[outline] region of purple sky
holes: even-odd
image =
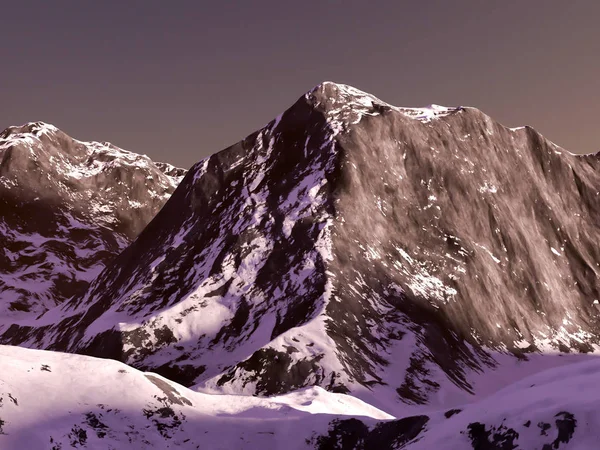
[[[0,128],[37,120],[48,121],[80,140],[106,140],[126,149],[185,167],[241,139],[274,118],[314,85],[326,80],[351,84],[397,106],[420,106],[431,104],[476,106],[507,126],[531,125],[558,144],[573,152],[599,151],[598,109],[600,98],[600,1],[554,0],[507,1],[341,1],[125,1],[16,1],[4,2],[0,11]]]

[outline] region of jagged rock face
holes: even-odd
[[[18,127],[10,127],[0,134],[0,263],[0,313],[4,319],[38,315],[67,299],[82,293],[110,260],[131,242],[159,210],[173,191],[182,175],[181,170],[165,164],[157,165],[146,157],[128,152],[106,143],[76,141],[51,125],[38,122]]]
[[[509,130],[475,109],[434,107],[421,110],[399,109],[347,86],[325,83],[307,94],[280,117],[241,142],[193,166],[167,204],[133,244],[104,271],[83,297],[66,303],[28,327],[12,326],[2,337],[3,342],[115,358],[190,385],[229,392],[269,395],[315,384],[338,392],[373,392],[408,403],[428,403],[443,385],[448,391],[473,392],[472,377],[486,365],[494,365],[493,352],[508,350],[520,356],[551,344],[561,350],[591,351],[597,343],[598,253],[595,247],[600,181],[597,155],[577,156],[566,153],[529,128]]]

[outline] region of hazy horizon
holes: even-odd
[[[291,5],[268,1],[233,6],[183,0],[174,7],[157,1],[120,3],[111,1],[84,5],[64,0],[50,3],[22,2],[4,5],[3,12],[8,19],[0,31],[5,46],[0,81],[3,96],[0,111],[0,129],[37,120],[52,123],[77,139],[109,141],[119,147],[185,167],[240,140],[277,116],[305,92],[325,80],[352,85],[396,106],[417,107],[433,104],[476,107],[508,127],[530,125],[561,147],[578,154],[598,151],[595,114],[600,64],[595,51],[600,35],[595,22],[600,13],[600,3],[574,3],[566,7],[557,1],[483,3],[472,1],[412,3],[396,2],[367,6],[357,1],[306,2]]]

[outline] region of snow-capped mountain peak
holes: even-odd
[[[128,245],[159,210],[183,177],[185,171],[163,163],[157,165],[147,157],[123,150],[109,143],[83,142],[72,138],[54,126],[43,122],[32,122],[21,126],[8,127],[0,135],[0,239],[3,249],[0,258],[0,311],[9,317],[36,315],[82,291],[99,273],[108,261]]]

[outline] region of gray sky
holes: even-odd
[[[86,2],[58,0],[51,1],[10,1],[2,5],[0,77],[0,128],[36,120],[49,121],[77,139],[110,141],[118,146],[184,167],[239,140],[267,123],[313,86],[327,80],[351,84],[397,106],[421,106],[430,104],[475,106],[508,126],[530,125],[561,146],[573,152],[592,152],[598,149],[598,103],[600,99],[600,26],[600,1],[507,0],[501,1],[310,1],[118,1]]]

